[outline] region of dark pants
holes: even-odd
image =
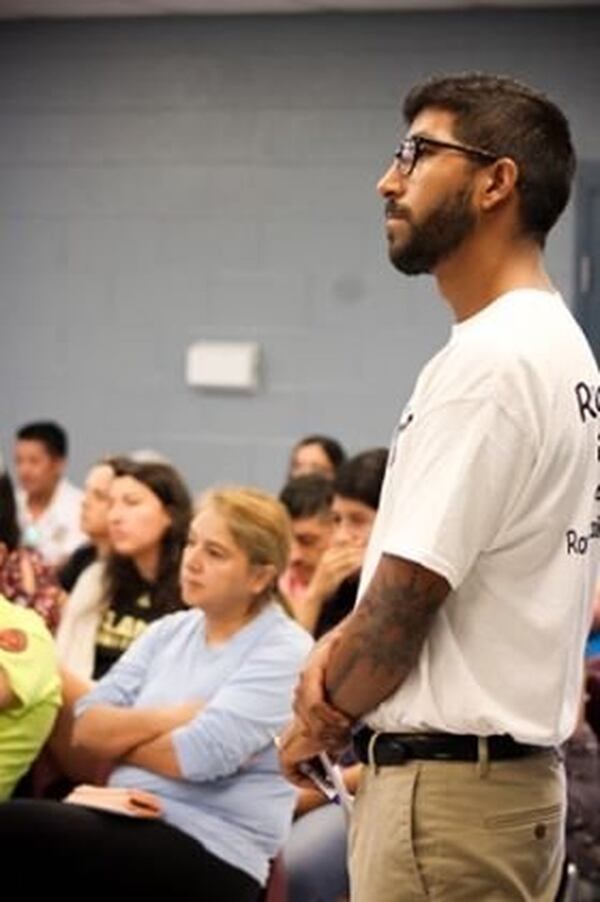
[[[2,885],[8,899],[8,891],[38,887],[55,888],[61,899],[80,899],[97,895],[109,902],[123,898],[153,898],[162,895],[169,900],[193,900],[199,902],[255,902],[260,896],[260,886],[252,877],[211,854],[197,841],[179,830],[160,821],[138,819],[91,810],[80,806],[49,801],[19,800],[0,804],[0,853],[3,864]]]

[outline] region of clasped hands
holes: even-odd
[[[333,634],[314,648],[302,673],[295,693],[294,706],[295,717],[278,739],[277,744],[282,772],[289,781],[302,788],[312,788],[312,782],[297,769],[299,764],[312,758],[321,751],[327,751],[334,760],[350,744],[352,719],[338,710],[326,699],[325,682],[325,671],[335,638]]]

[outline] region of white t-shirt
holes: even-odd
[[[449,343],[424,367],[394,435],[380,505],[364,565],[359,598],[368,585],[382,552],[414,561],[445,577],[452,589],[435,620],[415,668],[398,690],[365,719],[373,729],[388,731],[442,731],[486,735],[508,732],[519,741],[551,745],[566,739],[574,725],[581,686],[584,645],[590,622],[593,579],[600,534],[600,467],[600,393],[597,367],[585,338],[558,294],[534,290],[517,290],[505,294],[476,315],[454,326]]]
[[[19,525],[22,532],[22,541],[24,545],[37,549],[50,564],[60,563],[80,545],[89,540],[80,528],[82,491],[63,478],[58,484],[50,504],[39,518],[33,520],[28,510],[25,493],[20,489],[17,493],[17,502]]]

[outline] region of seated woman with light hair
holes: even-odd
[[[0,806],[0,846],[7,861],[25,846],[36,865],[34,875],[26,867],[18,876],[21,890],[34,885],[38,873],[61,890],[93,885],[98,894],[162,895],[170,900],[196,897],[204,902],[255,902],[266,880],[270,861],[279,852],[289,828],[296,793],[280,774],[273,739],[290,717],[293,687],[311,644],[310,636],[282,611],[275,588],[289,551],[289,524],[284,508],[272,497],[251,488],[225,488],[204,494],[191,527],[181,567],[182,596],[191,610],[170,615],[150,625],[91,692],[76,704],[75,742],[94,753],[118,760],[107,789],[83,790],[71,797],[73,804],[16,800]],[[134,818],[95,809],[102,805],[132,812],[136,805],[159,817]]]

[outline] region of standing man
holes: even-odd
[[[18,516],[24,544],[37,549],[48,562],[55,565],[62,565],[69,556],[86,538],[80,527],[82,492],[68,481],[64,475],[68,452],[68,442],[65,430],[55,422],[34,422],[21,427],[16,434],[15,464],[19,490],[17,494]]]
[[[368,765],[356,800],[350,858],[352,902],[411,902],[428,898],[452,902],[554,899],[562,868],[565,803],[564,771],[556,747],[569,736],[575,724],[598,541],[598,371],[588,344],[544,269],[542,252],[546,236],[567,204],[575,163],[568,124],[562,112],[544,96],[511,79],[475,74],[435,79],[412,89],[403,106],[409,130],[377,188],[384,201],[389,257],[403,274],[432,273],[456,320],[449,342],[424,368],[394,434],[382,497],[365,562],[356,609],[311,659],[297,694],[296,719],[282,739],[282,763],[289,777],[302,783],[297,764],[325,746],[333,752],[348,740],[350,725],[363,722],[354,740],[360,759]]]

